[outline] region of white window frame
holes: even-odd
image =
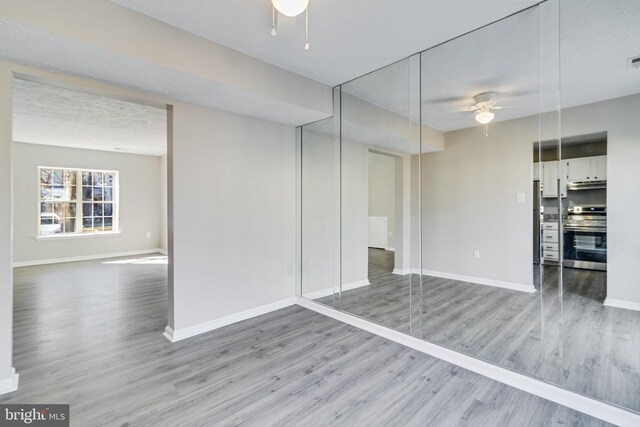
[[[120,234],[119,219],[120,204],[119,195],[119,179],[120,175],[118,170],[93,169],[73,167],[49,166],[37,166],[37,221],[36,240],[47,240],[68,239],[85,238],[106,237]],[[41,204],[42,202],[40,193],[41,185],[41,169],[72,170],[76,171],[76,230],[82,229],[83,211],[82,207],[83,203],[82,194],[82,172],[96,172],[113,174],[114,177],[112,203],[113,203],[113,217],[112,230],[106,231],[94,231],[88,232],[78,231],[71,233],[65,233],[46,235],[41,235]]]

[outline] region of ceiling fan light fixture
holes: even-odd
[[[279,13],[288,17],[294,17],[299,15],[305,11],[308,6],[309,0],[272,0],[272,4]]]
[[[491,122],[495,117],[495,114],[492,112],[487,108],[483,108],[475,112],[474,116],[476,121],[481,124],[487,124]]]

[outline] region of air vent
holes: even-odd
[[[636,69],[640,68],[640,56],[636,56],[628,59],[628,68],[636,68]]]

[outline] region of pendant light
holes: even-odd
[[[308,36],[308,8],[309,0],[272,0],[272,23],[271,36],[277,36],[277,20],[276,11],[281,14],[288,17],[295,17],[305,12],[305,42],[304,49],[309,50],[310,46]]]

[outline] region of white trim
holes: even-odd
[[[535,293],[536,291],[535,287],[531,284],[529,285],[483,278],[435,271],[423,269],[423,275],[436,277],[455,280],[459,281],[491,286],[513,290],[529,293]],[[412,269],[412,273],[418,274],[420,270],[418,269]]]
[[[630,412],[618,407],[585,396],[490,363],[377,324],[363,319],[302,298],[297,298],[297,304],[303,307],[351,325],[458,366],[502,383],[605,421],[623,427],[634,427],[640,425],[640,414]]]
[[[21,267],[61,263],[83,261],[111,258],[132,256],[158,253],[162,253],[160,248],[153,248],[144,250],[124,252],[104,254],[90,255],[70,257],[53,259],[39,260],[16,262],[13,263],[13,267]]]
[[[640,311],[640,303],[636,302],[629,301],[609,298],[606,298],[603,304],[605,306],[618,308],[631,310]]]
[[[226,326],[231,324],[275,311],[296,304],[296,297],[291,297],[279,301],[222,317],[195,325],[181,329],[175,330],[168,326],[165,329],[163,336],[172,342],[176,342]]]
[[[0,395],[18,390],[19,380],[19,374],[17,374],[15,368],[11,367],[11,372],[9,378],[4,379],[0,380]]]
[[[174,342],[174,329],[167,325],[163,334],[164,337],[171,342]]]
[[[385,247],[385,249],[384,247],[385,251],[390,251],[395,252],[395,248],[393,247]]]
[[[36,228],[36,240],[56,239],[65,238],[85,238],[84,236],[93,234],[108,235],[115,235],[120,234],[119,219],[119,207],[120,203],[119,194],[119,170],[113,170],[87,169],[76,167],[72,168],[53,166],[37,166],[37,172],[38,174],[36,179],[38,190],[36,194],[37,203],[36,207],[38,214]],[[41,188],[41,173],[42,169],[73,170],[76,174],[76,183],[75,185],[77,190],[75,203],[76,205],[76,226],[75,228],[78,232],[60,235],[51,235],[41,236],[41,205],[42,201],[40,192]],[[114,174],[114,181],[112,185],[113,192],[111,202],[114,210],[112,215],[113,221],[112,225],[113,231],[105,232],[93,232],[83,233],[79,231],[82,229],[82,205],[84,201],[82,195],[82,172],[101,173]],[[65,201],[70,203],[75,201]],[[104,201],[99,203],[105,203]]]
[[[312,300],[322,298],[334,294],[334,288],[327,288],[309,293],[305,293],[304,297]],[[370,285],[370,281],[367,279],[362,280],[348,283],[342,285],[342,292],[351,290]],[[339,292],[336,288],[335,293]]]
[[[77,239],[95,238],[104,237],[112,237],[120,235],[122,233],[119,231],[103,231],[101,232],[72,233],[55,234],[43,236],[35,236],[35,240],[40,241],[58,240]]]
[[[166,249],[160,248],[156,251],[164,255],[168,255],[168,250]]]
[[[402,269],[394,268],[394,271],[393,269],[392,274],[403,275],[407,275],[411,273],[411,269]]]

